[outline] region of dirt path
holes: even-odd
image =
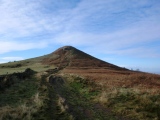
[[[41,84],[42,86],[45,85],[47,89],[46,92],[47,95],[46,96],[45,104],[44,108],[45,110],[43,114],[47,114],[45,116],[47,120],[72,120],[72,115],[71,115],[64,109],[68,109],[67,108],[65,104],[65,100],[59,93],[59,92],[61,88],[60,86],[64,83],[63,82],[59,77],[56,77],[52,78],[54,75],[50,77],[48,76],[50,75],[46,75],[41,77]],[[45,80],[47,79],[49,78],[49,80]]]
[[[57,76],[53,75],[49,77],[49,95],[50,101],[48,105],[50,105],[50,111],[56,111],[56,115],[52,115],[52,118],[56,118],[58,120],[64,119],[65,117],[65,120],[73,120],[71,119],[78,120],[118,120],[129,120],[127,119],[126,119],[121,116],[116,116],[112,113],[110,109],[106,108],[100,104],[99,103],[95,103],[86,99],[83,95],[79,94],[75,89],[71,87],[66,85],[67,84],[65,80],[61,76]],[[56,108],[55,106],[56,104]]]

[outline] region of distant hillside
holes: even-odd
[[[122,68],[120,67],[107,62],[103,61],[92,56],[71,46],[64,46],[49,54],[42,56],[34,58],[24,60],[20,61],[11,62],[3,64],[0,64],[0,69],[2,70],[0,74],[10,73],[19,72],[23,72],[26,68],[30,68],[38,72],[47,70],[48,69],[54,69],[55,67],[62,68],[98,68],[102,68],[110,70],[119,70],[125,71],[128,69]]]
[[[72,68],[76,67],[77,68],[97,68],[102,67],[107,69],[124,70],[128,70],[123,68],[122,68],[107,62],[103,61],[92,56],[71,46],[66,46],[62,47],[58,49],[54,52],[47,56],[50,56],[45,58],[42,61],[43,64],[53,65],[53,64],[59,67],[63,67]]]

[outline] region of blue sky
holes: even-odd
[[[160,0],[0,0],[0,63],[17,60],[20,60],[34,57],[50,53],[60,47],[67,45],[71,45],[92,55],[108,62],[131,69],[139,69],[143,71],[156,73],[160,73],[160,4]]]

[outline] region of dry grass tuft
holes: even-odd
[[[0,110],[0,120],[4,120],[11,119],[15,120],[17,119],[30,120],[32,119],[32,115],[38,111],[43,105],[43,101],[40,99],[39,94],[40,93],[36,93],[33,97],[30,104],[28,106],[28,103],[24,103],[19,105],[20,106],[14,107],[9,106],[1,107]]]

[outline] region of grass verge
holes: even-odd
[[[160,118],[160,95],[158,94],[150,95],[152,94],[147,93],[143,93],[137,92],[133,89],[129,88],[116,88],[111,91],[103,91],[101,95],[98,98],[100,102],[104,104],[108,107],[112,109],[113,112],[119,115],[125,116],[132,119],[143,120],[159,120]]]

